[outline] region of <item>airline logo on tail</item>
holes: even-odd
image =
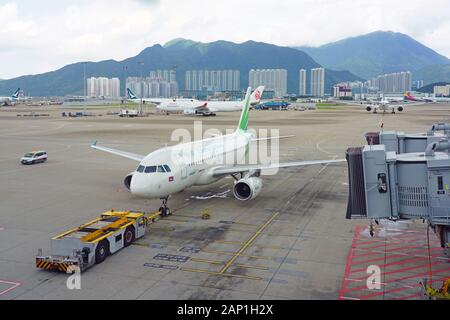
[[[404,99],[406,100],[413,101],[417,101],[417,99],[412,96],[410,92],[405,92],[404,95]]]
[[[252,94],[250,100],[251,105],[255,105],[260,103],[261,98],[265,87],[263,86],[259,86]]]
[[[132,100],[137,99],[138,99],[136,95],[128,88],[127,89],[127,94],[129,98],[130,99],[134,99]]]
[[[18,88],[14,94],[12,96],[13,99],[15,99],[19,98],[20,90],[22,89]]]

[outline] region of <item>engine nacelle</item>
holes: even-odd
[[[366,109],[369,113],[372,109],[370,106],[367,106]]]
[[[257,196],[260,192],[262,188],[262,180],[257,177],[247,177],[235,182],[233,189],[233,193],[236,199],[243,201],[251,200]]]
[[[184,109],[183,111],[184,115],[192,115],[196,114],[195,110],[193,109]]]
[[[124,184],[127,190],[130,191],[131,182],[133,175],[134,172],[132,172],[126,176],[124,180]]]
[[[398,110],[399,112],[403,111],[403,106],[398,106]]]

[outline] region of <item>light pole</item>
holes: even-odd
[[[84,103],[84,110],[86,110],[86,105],[87,93],[87,89],[86,72],[86,66],[87,62],[83,62],[83,85]]]
[[[127,66],[123,66],[124,76],[125,89],[124,96],[124,104],[127,100]]]

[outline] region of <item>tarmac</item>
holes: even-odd
[[[215,117],[200,118],[152,113],[148,117],[124,119],[106,113],[115,107],[87,108],[95,117],[70,118],[61,116],[62,111],[84,111],[59,107],[21,108],[0,108],[0,245],[0,299],[328,299],[418,299],[418,283],[421,276],[427,275],[428,256],[423,251],[426,245],[426,226],[421,222],[410,222],[388,226],[398,231],[390,236],[377,232],[373,239],[367,233],[368,220],[345,220],[348,191],[347,163],[283,169],[276,175],[263,177],[264,185],[259,197],[247,202],[237,201],[232,194],[233,178],[225,178],[212,185],[193,187],[171,197],[168,203],[174,214],[151,225],[146,236],[81,274],[81,290],[69,290],[66,285],[69,275],[36,269],[34,260],[39,248],[49,254],[51,237],[85,222],[110,209],[155,212],[160,207],[160,200],[135,198],[123,186],[123,178],[137,167],[137,162],[90,149],[91,141],[98,140],[99,144],[143,155],[168,144],[174,128],[193,130],[193,122],[202,120],[204,128],[233,129],[237,125],[239,113],[220,113]],[[350,106],[304,111],[250,111],[249,126],[255,128],[279,129],[281,135],[296,135],[280,142],[280,157],[284,161],[344,158],[347,147],[365,145],[364,134],[369,131],[390,130],[410,132],[424,132],[435,122],[449,121],[449,105],[407,106],[404,112],[393,114],[371,114],[362,107]],[[379,260],[385,281],[379,291],[369,292],[363,288],[369,259],[357,257],[357,250]],[[436,246],[435,235],[431,234],[437,280],[450,275],[450,262]],[[46,150],[50,157],[46,163],[27,166],[20,165],[19,158],[30,150]],[[407,249],[409,233],[414,233],[415,248]],[[378,245],[398,244],[394,250],[381,250]],[[201,219],[204,212],[210,213],[210,220]]]

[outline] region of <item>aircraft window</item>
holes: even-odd
[[[143,172],[145,167],[141,165],[139,165],[136,171],[142,173]]]
[[[171,170],[169,166],[168,165],[164,165],[164,167],[166,171],[167,172],[171,172]]]
[[[165,172],[165,171],[164,167],[160,165],[160,166],[157,167],[157,172]]]
[[[145,167],[145,173],[152,173],[156,172],[156,166],[147,166],[149,167]]]

